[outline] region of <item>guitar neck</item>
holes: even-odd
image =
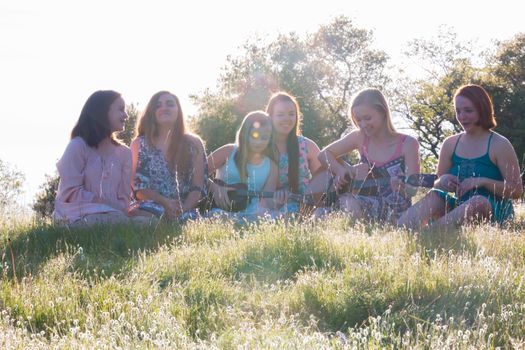
[[[378,186],[382,186],[390,184],[391,178],[389,177],[381,177],[381,178],[362,180],[355,180],[350,183],[350,190],[356,190],[372,188],[377,188]],[[433,174],[414,174],[404,179],[405,182],[413,186],[431,188],[437,176]],[[244,196],[260,198],[273,198],[275,192],[263,191],[252,191],[241,189],[239,189],[234,192],[240,196]],[[289,193],[288,198],[294,201],[300,202],[307,201],[309,197],[312,197],[313,193],[305,195]]]
[[[387,177],[382,177],[382,178],[363,180],[356,180],[352,182],[350,186],[352,190],[370,188],[379,187],[377,186],[389,184],[391,180],[391,178]]]
[[[275,192],[263,191],[255,191],[239,190],[235,190],[236,194],[242,196],[254,197],[259,198],[273,198]],[[302,201],[304,197],[303,195],[292,193],[288,193],[288,198],[294,201]]]

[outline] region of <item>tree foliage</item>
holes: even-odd
[[[129,146],[135,135],[136,124],[139,116],[139,110],[135,104],[132,103],[126,106],[126,112],[128,116],[125,123],[124,130],[118,134],[118,138],[127,145]]]
[[[0,214],[4,215],[17,206],[17,198],[22,194],[23,190],[23,184],[25,180],[24,174],[15,168],[11,167],[8,163],[5,162],[0,159]]]
[[[520,34],[510,40],[498,43],[494,52],[486,55],[486,62],[480,66],[475,66],[472,61],[476,56],[471,43],[459,43],[455,33],[448,31],[439,33],[437,40],[413,40],[406,55],[413,60],[417,60],[426,73],[421,80],[408,80],[396,87],[396,111],[402,115],[409,125],[416,132],[422,148],[425,153],[437,159],[442,142],[448,135],[461,131],[461,126],[456,122],[452,96],[456,89],[463,84],[474,83],[484,86],[493,99],[498,126],[496,130],[511,140],[520,160],[524,158],[525,146],[525,34]]]
[[[444,139],[451,134],[459,132],[461,128],[455,119],[455,113],[453,109],[453,95],[457,87],[466,83],[479,81],[479,70],[473,66],[471,60],[473,49],[471,43],[460,43],[455,33],[442,27],[436,38],[427,40],[415,39],[409,43],[409,48],[405,54],[406,58],[421,68],[424,73],[422,78],[416,79],[406,78],[395,87],[394,91],[395,101],[392,108],[403,117],[407,123],[416,133],[425,157],[438,158],[440,147]]]
[[[484,82],[493,99],[495,109],[495,113],[498,125],[496,130],[506,136],[512,143],[521,162],[525,162],[525,32],[517,35],[511,40],[499,42],[495,53],[489,62],[488,73]]]
[[[373,37],[371,31],[356,28],[350,19],[342,16],[336,18],[330,23],[320,26],[316,32],[306,35],[303,39],[294,33],[281,35],[271,42],[266,44],[261,38],[251,39],[243,45],[241,55],[228,58],[219,80],[216,92],[206,91],[203,95],[192,97],[199,108],[198,114],[193,118],[193,127],[207,142],[208,149],[212,150],[223,144],[233,141],[233,137],[241,119],[249,111],[264,108],[271,93],[280,90],[284,90],[298,97],[303,114],[302,127],[303,134],[311,138],[322,146],[338,138],[348,127],[347,109],[349,97],[358,90],[370,86],[382,88],[388,80],[384,72],[387,58],[384,52],[372,48]]]
[[[47,218],[51,218],[54,210],[54,205],[58,187],[60,177],[59,179],[58,172],[53,175],[45,174],[46,180],[44,183],[39,186],[39,190],[36,195],[33,203],[32,208],[38,218],[43,219]]]

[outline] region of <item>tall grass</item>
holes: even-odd
[[[149,227],[117,226],[70,230],[40,223],[4,223],[1,227],[0,348],[217,348],[226,349],[249,348],[333,348],[337,349],[402,348],[478,348],[525,348],[525,240],[522,220],[506,229],[487,225],[443,233],[412,233],[387,227],[353,222],[335,214],[322,222],[298,222],[267,221],[245,226],[223,221],[204,220],[182,226],[165,224]]]

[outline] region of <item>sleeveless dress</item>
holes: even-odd
[[[246,182],[249,191],[262,191],[269,177],[271,168],[271,161],[269,157],[265,156],[260,164],[254,165],[256,164],[247,163],[247,177]],[[251,198],[245,210],[239,212],[233,213],[217,208],[210,209],[209,215],[220,215],[239,220],[245,219],[249,221],[256,219],[258,215],[263,214],[266,210],[265,208],[261,208],[259,198]],[[222,167],[217,170],[216,178],[221,180],[228,184],[242,183],[239,171],[235,162],[234,157],[237,151],[237,146],[235,146],[228,158],[227,162]]]
[[[365,194],[352,194],[353,197],[357,199],[360,204],[364,214],[371,220],[376,220],[386,222],[392,222],[398,218],[406,210],[411,206],[411,198],[408,196],[404,197],[401,193],[393,191],[389,183],[380,183],[377,188]],[[369,139],[366,137],[360,151],[361,162],[368,164],[371,170],[365,180],[388,177],[393,178],[406,173],[405,159],[401,154],[403,145],[408,135],[403,135],[399,140],[394,154],[389,160],[382,162],[376,162],[370,159],[368,152]]]
[[[298,181],[299,189],[299,194],[304,194],[305,191],[312,177],[312,175],[308,166],[308,152],[306,140],[304,136],[299,135],[297,136],[299,149],[299,177]],[[284,188],[288,188],[288,178],[289,160],[288,153],[283,154],[279,154],[278,164],[279,182]],[[299,212],[300,204],[294,201],[290,201],[281,208],[280,212],[296,213]]]
[[[458,138],[451,159],[452,165],[448,173],[459,177],[459,182],[472,177],[485,177],[499,181],[503,181],[504,179],[498,167],[492,161],[489,155],[490,145],[494,132],[490,132],[486,153],[479,157],[470,159],[461,157],[456,154],[457,147],[462,134]],[[492,210],[491,221],[501,224],[505,221],[512,218],[514,214],[513,205],[511,199],[505,199],[495,195],[483,187],[479,188],[473,189],[458,198],[454,195],[446,192],[440,189],[433,189],[440,197],[446,201],[447,209],[452,210],[476,195],[480,195],[485,197],[489,200]]]
[[[139,136],[139,146],[137,167],[133,187],[135,192],[139,190],[149,189],[153,190],[166,197],[184,202],[191,191],[200,191],[202,198],[206,197],[207,165],[206,157],[202,154],[202,159],[197,159],[198,150],[192,143],[189,149],[191,163],[188,169],[193,169],[194,162],[199,161],[204,162],[205,166],[204,183],[199,187],[193,185],[193,172],[182,173],[174,174],[169,168],[168,163],[163,153],[153,145],[143,136]],[[151,200],[135,200],[131,208],[138,208],[149,212],[159,217],[164,213],[164,206]],[[179,220],[193,219],[199,216],[197,209],[192,209],[182,214]]]

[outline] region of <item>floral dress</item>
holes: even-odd
[[[134,183],[134,192],[146,189],[151,189],[166,197],[184,202],[191,191],[201,191],[201,198],[205,198],[207,194],[205,185],[208,177],[208,170],[206,158],[203,152],[200,161],[204,162],[205,170],[203,183],[199,186],[193,185],[193,174],[192,170],[195,161],[199,161],[198,156],[199,151],[191,142],[189,148],[191,164],[187,169],[191,170],[184,173],[180,172],[175,174],[169,169],[168,162],[161,151],[149,142],[148,142],[144,136],[139,136],[139,144],[138,159]],[[131,207],[150,212],[160,217],[164,212],[164,206],[151,200],[135,200]],[[199,213],[195,208],[182,214],[180,219],[196,218]]]
[[[299,135],[298,137],[299,155],[299,193],[303,195],[307,187],[312,176],[308,164],[308,151],[305,137]],[[288,188],[288,178],[289,160],[288,153],[283,154],[279,154],[278,160],[279,182],[283,187]],[[291,201],[284,206],[283,205],[282,212],[295,213],[299,211],[299,203]]]

